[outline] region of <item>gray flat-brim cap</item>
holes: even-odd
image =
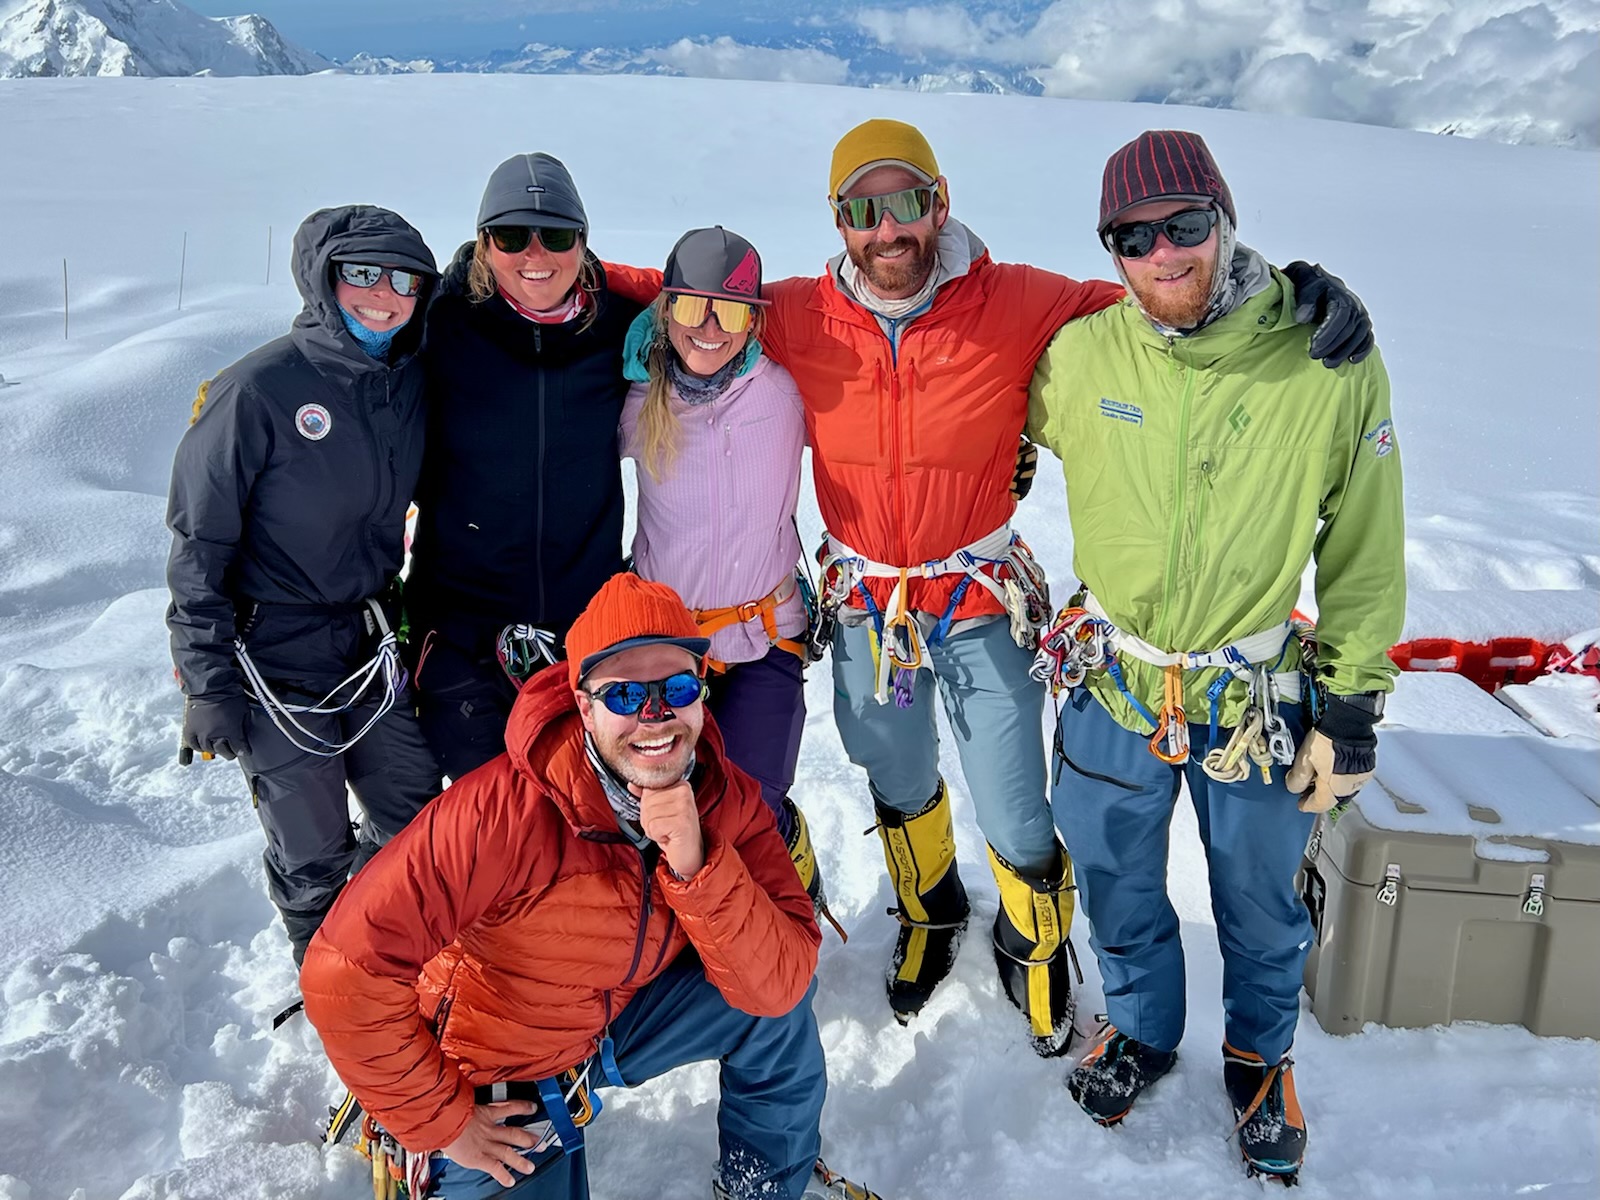
[[[516,225],[587,230],[587,218],[580,196],[569,172],[561,161],[546,153],[518,154],[500,164],[491,175],[480,204],[477,222],[479,231],[491,225]]]

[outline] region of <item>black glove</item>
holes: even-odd
[[[231,760],[248,751],[245,729],[249,704],[243,694],[213,698],[203,696],[186,698],[180,744],[189,751],[212,755]]]
[[[1325,812],[1350,800],[1375,773],[1377,740],[1374,728],[1383,711],[1384,693],[1372,692],[1346,696],[1327,694],[1323,716],[1303,741],[1286,778],[1286,787],[1301,796],[1299,807],[1302,811]]]
[[[1025,436],[1019,438],[1019,445],[1010,492],[1014,501],[1021,501],[1031,490],[1037,466],[1038,453],[1037,446]]]
[[[1348,363],[1359,363],[1369,355],[1375,344],[1371,318],[1360,298],[1339,278],[1328,273],[1319,265],[1296,261],[1281,269],[1295,288],[1294,320],[1299,324],[1316,324],[1308,353],[1331,369]]]

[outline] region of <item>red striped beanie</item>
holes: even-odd
[[[1236,228],[1237,220],[1231,193],[1202,137],[1192,132],[1172,130],[1146,131],[1114,153],[1108,160],[1103,176],[1098,230],[1102,235],[1117,217],[1131,208],[1152,200],[1182,199],[1215,202]]]

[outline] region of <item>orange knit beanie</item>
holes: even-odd
[[[573,624],[566,637],[569,679],[573,689],[605,658],[635,646],[662,643],[680,646],[699,657],[708,652],[709,639],[701,635],[696,621],[677,593],[665,584],[647,581],[631,573],[619,573],[606,582]]]

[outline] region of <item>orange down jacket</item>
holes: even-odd
[[[816,967],[820,936],[812,907],[755,781],[729,764],[709,718],[697,748],[695,787],[706,843],[705,866],[687,882],[648,860],[620,831],[586,754],[564,663],[531,679],[517,699],[506,734],[508,752],[464,777],[429,805],[350,882],[308,949],[301,979],[306,1014],[321,1034],[330,1063],[361,1102],[407,1149],[440,1149],[458,1137],[471,1115],[476,1084],[548,1077],[589,1058],[613,1015],[692,943],[709,978],[732,1006],[761,1017],[787,1014],[802,998]]]
[[[1035,364],[1055,333],[1069,320],[1106,308],[1124,295],[1121,286],[1101,281],[1081,282],[1028,265],[995,263],[986,250],[975,258],[966,273],[938,287],[931,309],[909,321],[895,349],[873,314],[840,291],[831,270],[820,277],[791,278],[768,284],[763,349],[793,375],[803,396],[819,508],[828,532],[855,551],[885,565],[910,566],[943,558],[1002,527],[1016,510],[1010,489]],[[910,580],[909,608],[942,615],[962,575]],[[660,273],[607,265],[608,281],[622,294],[647,302],[660,290]],[[954,616],[958,619],[1003,611],[999,601],[986,588],[968,587]],[[866,581],[881,608],[895,584],[891,578]]]

